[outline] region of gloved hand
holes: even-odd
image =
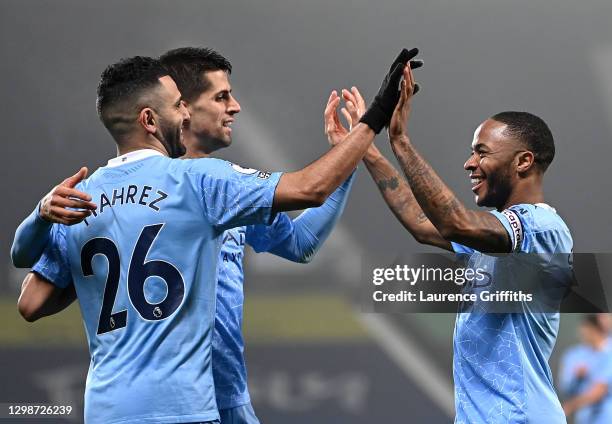
[[[383,127],[388,126],[392,115],[400,96],[399,85],[404,69],[409,60],[413,69],[422,65],[422,61],[411,61],[418,53],[418,49],[414,48],[410,50],[403,49],[393,63],[388,73],[385,77],[377,94],[374,98],[369,107],[359,121],[367,125],[377,134],[381,131]],[[415,87],[415,94],[417,90]]]

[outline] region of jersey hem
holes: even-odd
[[[134,417],[127,419],[114,420],[105,422],[105,424],[120,424],[157,423],[162,424],[202,422],[221,420],[218,412],[210,413],[206,414],[184,415],[164,416],[160,417],[158,416]]]

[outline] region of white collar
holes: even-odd
[[[114,158],[110,159],[107,164],[108,167],[116,167],[128,163],[141,160],[149,157],[156,156],[165,156],[160,152],[153,149],[141,149],[124,154]]]

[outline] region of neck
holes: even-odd
[[[182,158],[205,158],[210,156],[216,149],[209,147],[205,143],[201,143],[198,139],[192,132],[183,130],[183,142],[186,149],[186,153]]]
[[[522,203],[529,204],[544,203],[544,198],[542,186],[542,180],[541,176],[532,176],[532,177],[519,180],[514,186],[512,191],[500,211],[514,205]]]
[[[118,156],[129,153],[135,151],[145,149],[150,149],[158,151],[164,155],[169,156],[168,152],[161,142],[156,138],[148,134],[146,135],[138,136],[134,136],[127,138],[127,139],[117,143],[117,154]]]

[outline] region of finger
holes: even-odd
[[[408,68],[410,79],[410,93],[413,94],[414,94],[414,87],[416,83],[415,81],[413,72],[410,66],[406,67]]]
[[[51,215],[63,219],[77,219],[90,216],[91,212],[87,210],[85,211],[77,211],[66,209],[62,207],[55,206],[51,208]]]
[[[82,201],[82,200],[70,198],[66,198],[57,196],[58,197],[52,198],[51,202],[53,206],[58,206],[66,208],[82,209],[89,210],[94,210],[98,207],[94,203]]]
[[[337,97],[337,92],[334,90],[333,90],[330,95],[326,104],[326,106],[324,110],[324,115],[328,114],[331,107],[331,105],[333,102],[338,96]]]
[[[328,104],[335,98],[338,97],[336,90],[332,90],[328,99],[327,105]]]
[[[342,109],[341,107],[341,112],[347,122],[350,129],[352,129],[353,123],[353,119],[351,115],[345,107],[343,107]]]
[[[338,113],[335,110],[334,116],[334,120],[335,130],[339,132],[344,133],[348,132],[348,131],[344,126],[340,120]],[[349,128],[350,126],[350,120],[349,122]]]
[[[401,83],[401,92],[400,99],[398,102],[397,109],[399,109],[403,108],[408,98],[409,93],[408,90],[409,85],[407,81],[404,79]]]
[[[334,115],[336,115],[336,109],[340,102],[340,98],[336,96],[332,99],[331,99],[326,108],[324,114],[325,134],[334,129]]]
[[[352,102],[354,107],[357,107],[357,100],[353,94],[353,93],[345,89],[343,89],[342,92],[343,97],[347,103],[350,102]]]
[[[419,51],[417,48],[413,48],[410,50],[408,50],[404,48],[397,57],[393,63],[390,69],[389,73],[393,73],[394,67],[395,69],[396,64],[400,63],[405,65],[406,64],[417,55]]]
[[[410,66],[412,70],[419,68],[423,66],[424,64],[423,60],[417,59],[410,61]]]
[[[360,119],[360,115],[359,111],[353,102],[347,102],[346,104],[346,108],[350,115],[352,120],[356,122]]]
[[[363,97],[357,88],[358,87],[352,86],[351,91],[356,100],[356,102],[357,106],[361,113],[363,113],[367,108],[366,103]]]
[[[91,196],[86,193],[81,191],[67,186],[58,185],[52,194],[64,197],[70,197],[86,201],[91,201]]]
[[[72,176],[65,179],[61,184],[61,185],[69,187],[73,187],[81,181],[86,178],[88,171],[89,170],[85,167],[81,167],[79,171],[77,173]]]
[[[406,82],[406,86],[403,90],[409,90],[409,94],[411,94],[412,93],[413,85],[412,75],[409,66],[406,66],[403,71],[404,81]]]

